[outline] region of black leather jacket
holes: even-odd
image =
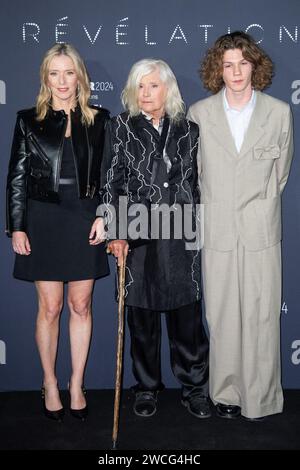
[[[59,202],[58,187],[59,189],[60,168],[65,132],[67,124],[67,117],[64,111],[54,111],[51,107],[44,121],[37,121],[35,108],[27,109],[18,112],[13,141],[7,181],[7,216],[6,233],[10,236],[13,231],[26,231],[26,214],[27,198],[56,203]],[[72,143],[74,155],[77,185],[79,198],[92,198],[98,196],[100,181],[100,172],[102,157],[105,125],[109,117],[108,111],[102,108],[92,107],[98,110],[94,120],[94,124],[90,126],[83,125],[81,121],[81,111],[78,106],[75,111],[71,111]]]

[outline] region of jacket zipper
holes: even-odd
[[[59,184],[60,172],[61,168],[61,164],[63,148],[65,133],[67,126],[67,118],[65,114],[63,117],[64,121],[65,119],[65,124],[63,130],[62,138],[59,149],[57,165],[56,179],[55,184],[55,192],[58,192]]]
[[[42,161],[44,165],[49,165],[49,160],[47,156],[32,134],[29,134],[28,136],[36,150],[37,150],[37,154],[38,156]]]
[[[90,185],[90,177],[91,159],[91,152],[89,140],[88,133],[86,125],[85,128],[86,136],[88,148],[88,167],[87,184],[86,197],[90,197],[91,196]]]

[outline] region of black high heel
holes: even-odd
[[[64,415],[65,411],[63,407],[61,409],[53,411],[51,411],[46,408],[45,399],[45,388],[43,385],[41,389],[41,393],[43,404],[43,410],[46,417],[50,419],[54,420],[58,422],[62,422]]]
[[[83,408],[79,409],[72,409],[70,406],[70,413],[73,417],[82,421],[85,421],[88,415],[88,405],[86,404],[87,405]],[[82,385],[82,391],[85,396],[86,394],[86,390]],[[70,383],[69,385],[69,392],[70,390]]]

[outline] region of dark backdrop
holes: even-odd
[[[12,279],[13,256],[10,240],[4,235],[5,193],[5,181],[16,110],[33,106],[39,87],[38,69],[45,51],[56,42],[65,41],[72,43],[84,58],[92,80],[92,102],[107,107],[114,115],[121,110],[119,97],[131,65],[140,58],[153,57],[165,59],[174,70],[187,106],[206,95],[198,77],[199,64],[207,47],[221,34],[238,29],[249,32],[259,41],[275,62],[276,74],[272,85],[267,92],[290,103],[293,109],[295,124],[295,155],[289,182],[283,198],[284,239],[283,246],[283,275],[282,339],[283,385],[289,388],[300,388],[300,342],[299,291],[299,252],[300,224],[299,154],[300,52],[300,0],[238,0],[109,0],[54,0],[50,1],[32,0],[0,0],[0,78],[1,220],[2,231],[0,235],[1,255],[0,370],[0,390],[36,389],[41,385],[41,371],[34,336],[36,309],[35,289],[33,284]],[[107,278],[97,282],[94,294],[94,330],[86,377],[86,386],[96,388],[108,388],[113,387],[115,356],[116,322],[117,318],[114,297],[114,274]],[[62,316],[58,363],[58,377],[61,387],[66,386],[70,372],[68,329],[68,315],[65,309]],[[164,328],[162,352],[164,382],[169,387],[177,386],[169,368],[169,355]],[[128,332],[126,338],[124,386],[133,384],[129,354]],[[111,268],[114,273],[114,264],[111,259]]]

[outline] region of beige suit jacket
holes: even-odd
[[[230,251],[236,248],[238,238],[249,251],[263,250],[281,241],[281,195],[287,181],[293,153],[292,120],[289,104],[257,91],[256,102],[241,150],[237,152],[224,109],[222,90],[217,94],[197,102],[190,107],[187,117],[199,125],[200,130],[198,162],[198,167],[201,191],[201,202],[204,206],[204,248],[222,251]]]

